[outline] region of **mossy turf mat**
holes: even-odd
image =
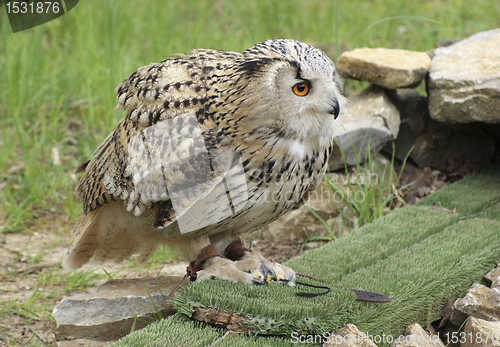
[[[217,346],[294,346],[297,334],[322,335],[352,322],[362,331],[373,336],[399,336],[409,324],[417,322],[424,326],[439,318],[447,297],[453,300],[464,294],[473,282],[480,282],[484,274],[495,267],[500,257],[500,166],[481,172],[449,186],[424,199],[416,206],[402,208],[322,247],[308,252],[285,263],[298,272],[317,277],[322,280],[298,278],[303,282],[332,288],[329,294],[312,298],[298,297],[296,291],[317,291],[307,287],[291,287],[277,282],[262,286],[249,286],[218,280],[196,282],[176,295],[173,301],[177,314],[121,339],[116,346],[205,346],[217,341]],[[225,329],[189,319],[197,308],[211,308],[245,317],[245,324],[251,331],[246,334],[227,334]],[[390,303],[357,302],[350,288],[382,293],[393,298]]]

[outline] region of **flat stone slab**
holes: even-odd
[[[57,341],[80,339],[86,339],[102,341],[115,340],[130,333],[135,322],[135,330],[141,329],[158,318],[163,316],[163,307],[166,296],[181,282],[182,278],[175,276],[168,277],[135,279],[110,280],[98,288],[97,292],[92,294],[84,293],[65,298],[57,304],[53,311],[54,331]]]
[[[431,59],[426,53],[396,49],[374,48],[361,48],[351,51],[342,53],[337,62],[336,66],[337,70],[342,77],[365,81],[375,84],[388,89],[392,89],[410,87],[416,87],[425,77],[431,65]]]
[[[431,117],[436,120],[442,122],[467,123],[471,122],[500,123],[500,71],[500,29],[496,29],[477,34],[447,47],[442,47],[435,50],[431,65],[428,82],[429,102],[429,109]]]

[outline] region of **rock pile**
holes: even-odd
[[[460,42],[447,42],[431,52],[424,53],[399,50],[362,48],[343,53],[337,61],[337,70],[342,77],[370,82],[368,87],[356,95],[349,97],[350,103],[342,110],[338,120],[338,128],[334,136],[344,153],[345,161],[340,157],[340,151],[337,147],[329,163],[329,168],[333,171],[356,163],[356,151],[362,160],[365,146],[369,144],[374,149],[394,153],[396,158],[404,159],[411,150],[410,158],[420,167],[444,171],[462,164],[478,168],[500,159],[500,28],[474,35]],[[453,303],[443,320],[445,328],[439,335],[430,327],[425,330],[418,324],[409,325],[404,335],[391,343],[392,347],[431,346],[445,346],[443,339],[450,347],[467,346],[500,346],[500,266],[485,276],[486,285],[474,284],[464,296]],[[357,336],[361,334],[353,325],[337,330],[333,335],[343,335],[346,330]],[[343,347],[358,345],[343,341],[323,345]],[[425,81],[426,96],[413,89]],[[376,346],[370,341],[363,341],[359,346]]]
[[[456,300],[453,304],[449,321],[449,330],[454,331],[458,331],[465,324],[463,328],[464,335],[475,337],[460,344],[460,346],[500,346],[500,266],[493,270],[484,276],[484,281],[487,285],[475,283],[472,286],[463,297]]]
[[[392,152],[392,140],[395,145],[395,156],[403,160],[413,146],[410,158],[420,167],[429,167],[443,171],[454,161],[480,167],[488,165],[500,151],[500,29],[476,34],[462,41],[426,53],[378,48],[374,49],[364,48],[343,53],[338,59],[337,70],[342,77],[371,82],[366,89],[353,97],[338,119],[339,126],[335,137],[344,151],[347,164],[351,165],[355,163],[354,148],[359,151],[363,144],[378,150],[384,146],[386,151]],[[330,164],[330,169],[335,170],[343,167],[344,161],[333,155]],[[427,97],[410,88],[418,86],[425,80]]]

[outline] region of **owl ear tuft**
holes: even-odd
[[[251,74],[255,73],[264,69],[272,63],[273,59],[269,58],[260,58],[256,59],[246,60],[241,63],[237,69],[237,72],[243,72],[241,73],[247,72]]]

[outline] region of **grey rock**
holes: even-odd
[[[431,335],[427,332],[418,324],[414,323],[406,328],[404,336],[400,336],[393,342],[392,346],[395,347],[444,347],[445,345],[438,335]]]
[[[462,347],[496,347],[500,346],[500,321],[491,322],[473,317],[470,317],[465,326],[463,331],[464,335],[459,337],[465,340],[459,345]]]
[[[383,148],[384,152],[392,153],[394,144],[395,157],[401,160],[405,159],[414,145],[417,139],[423,132],[427,123],[430,118],[428,110],[428,101],[427,97],[421,95],[416,91],[412,89],[400,89],[396,90],[385,90],[389,99],[399,111],[401,122],[397,138],[393,141],[386,144]]]
[[[500,289],[500,267],[497,267],[484,276],[485,281],[487,282],[491,289],[492,288],[496,288]]]
[[[478,125],[454,125],[441,123],[431,120],[427,122],[423,133],[415,140],[414,147],[410,157],[420,168],[431,167],[440,171],[444,171],[451,161],[464,162],[469,162],[480,167],[484,167],[491,162],[495,152],[495,141],[484,133]]]
[[[377,49],[365,48],[361,48],[348,52],[342,53],[337,62],[336,67],[339,73],[342,77],[371,82],[385,88],[390,89],[413,87],[417,86],[425,77],[430,67],[431,59],[426,53],[395,49],[375,48]]]
[[[337,330],[328,336],[328,341],[324,342],[323,347],[376,347],[376,344],[368,338],[366,336],[364,333],[360,332],[358,328],[354,324],[349,323],[344,327]]]
[[[371,85],[351,99],[349,104],[342,110],[340,115],[336,122],[334,137],[339,146],[335,146],[329,162],[329,168],[331,172],[344,167],[344,159],[339,148],[340,145],[344,153],[346,163],[350,166],[356,164],[357,160],[355,151],[357,152],[360,160],[364,159],[366,147],[369,143],[374,150],[379,151],[387,142],[395,139],[398,135],[400,123],[400,116],[399,112],[389,99],[382,88]]]
[[[447,47],[437,48],[434,52],[428,79],[429,108],[431,117],[435,120],[443,122],[466,123],[477,121],[488,123],[500,123],[500,71],[500,29],[495,29],[477,34]]]
[[[57,304],[52,313],[56,341],[86,339],[102,341],[114,340],[129,334],[134,321],[136,330],[140,329],[157,319],[157,311],[161,317],[165,298],[181,281],[181,277],[168,276],[158,278],[161,293],[158,287],[157,278],[131,279],[114,280],[106,282],[93,294],[82,293],[64,299]]]
[[[463,298],[457,299],[454,303],[450,320],[450,323],[460,327],[467,317],[471,316],[489,321],[496,321],[500,320],[500,291],[496,288],[489,288],[480,284],[474,283],[470,289],[467,292]]]

